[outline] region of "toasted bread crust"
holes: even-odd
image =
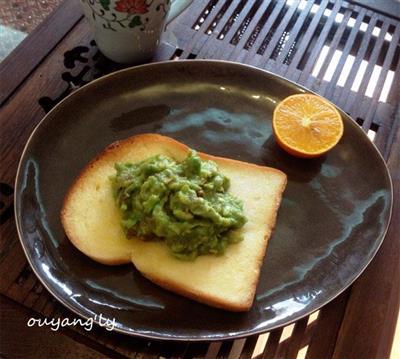
[[[222,164],[224,168],[240,169],[247,172],[259,172],[278,175],[281,179],[281,183],[275,195],[274,208],[264,230],[265,234],[262,247],[258,253],[254,253],[254,259],[256,271],[249,286],[248,295],[240,303],[229,300],[225,300],[206,293],[195,292],[190,286],[171,280],[165,280],[149,273],[143,273],[136,263],[129,248],[123,248],[118,255],[111,256],[106,253],[93,252],[84,242],[80,236],[75,233],[70,219],[74,217],[73,206],[74,198],[79,196],[80,191],[84,190],[86,183],[97,170],[121,160],[127,153],[145,152],[146,148],[156,143],[162,153],[180,161],[185,158],[190,148],[182,143],[167,137],[156,134],[141,134],[119,141],[110,145],[87,165],[78,177],[74,181],[65,197],[61,213],[61,221],[66,234],[75,247],[94,260],[103,264],[116,265],[128,263],[132,261],[139,271],[150,280],[164,288],[208,305],[232,311],[246,311],[250,309],[253,301],[259,277],[260,270],[266,250],[268,240],[275,225],[278,210],[283,192],[286,185],[286,174],[276,169],[230,159],[214,156],[199,152],[197,153],[202,159],[215,161],[220,167]]]

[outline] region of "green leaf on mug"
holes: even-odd
[[[100,3],[104,10],[109,10],[110,0],[100,0]]]
[[[130,29],[131,28],[142,25],[142,22],[140,16],[137,15],[133,17],[129,24]]]

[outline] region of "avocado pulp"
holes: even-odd
[[[115,200],[122,213],[122,226],[127,237],[136,236],[144,240],[163,240],[176,258],[184,260],[194,260],[197,256],[211,254],[222,255],[229,244],[239,242],[243,237],[236,231],[245,224],[246,220],[244,214],[242,201],[228,192],[230,185],[229,179],[220,172],[215,162],[201,160],[195,151],[190,151],[185,160],[178,162],[168,156],[160,155],[154,156],[138,163],[115,163],[116,174],[110,178]]]

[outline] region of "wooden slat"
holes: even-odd
[[[393,144],[396,140],[396,131],[394,131],[394,127],[390,134],[387,138],[386,145],[385,149],[383,153],[385,159],[388,159],[390,152],[393,147]],[[395,125],[399,126],[400,110],[400,105],[399,107],[400,99],[400,91],[398,91],[397,94],[397,100],[398,98],[397,104],[395,110],[393,110],[392,115],[391,117],[396,120]],[[379,110],[379,106],[378,104],[378,108]]]
[[[394,105],[395,106],[397,106],[400,101],[400,73],[399,68],[400,70],[399,63],[397,65],[397,71],[394,72],[393,85],[388,95],[388,97],[387,102]],[[400,62],[400,57],[399,60]]]
[[[329,83],[323,80],[325,74],[337,49],[345,31],[347,27],[348,20],[349,20],[353,10],[346,10],[343,19],[335,33],[334,37],[329,45],[329,49],[326,57],[321,67],[317,76],[318,81],[312,76],[308,76],[305,82],[305,86],[310,89],[318,92],[319,94],[324,95],[326,89]]]
[[[9,248],[7,254],[3,258],[0,264],[0,272],[2,273],[0,283],[0,292],[4,295],[7,291],[13,284],[20,274],[23,269],[26,265],[27,261],[25,255],[22,250],[20,243],[16,240],[16,234],[13,237],[13,232],[11,231],[4,234],[11,235],[15,240]],[[10,221],[10,224],[14,223]],[[3,224],[2,227],[6,225]]]
[[[374,115],[376,111],[377,105],[380,97],[380,93],[384,85],[385,80],[391,65],[396,49],[399,45],[400,33],[400,24],[395,29],[393,34],[392,41],[390,42],[388,50],[385,57],[379,77],[377,81],[373,99],[369,107],[365,116],[365,120],[367,123],[371,123]],[[399,84],[394,83],[391,85],[399,87]]]
[[[342,55],[333,74],[332,78],[328,85],[326,89],[325,96],[330,99],[332,99],[334,90],[337,83],[339,79],[347,58],[351,52],[352,48],[354,47],[354,43],[357,35],[360,30],[359,29],[363,21],[363,20],[367,13],[365,9],[361,9],[358,13],[353,27],[351,30],[345,45],[342,51]]]
[[[209,347],[205,356],[205,359],[213,359],[217,358],[218,353],[222,345],[222,342],[212,342],[214,343],[210,343]]]
[[[387,308],[386,317],[390,319],[389,325],[383,326],[381,334],[382,339],[378,345],[376,358],[388,358],[395,359],[400,357],[400,312],[399,308],[400,298],[400,274],[398,269],[396,276],[397,280],[393,280],[393,287],[390,296],[387,301]],[[400,138],[397,140],[400,141]]]
[[[96,326],[94,331],[87,332],[83,333],[85,337],[90,339],[91,341],[95,341],[101,345],[106,347],[121,355],[131,358],[135,358],[145,354],[148,349],[148,342],[150,341],[141,338],[129,337],[115,332],[111,332],[97,326]]]
[[[228,358],[230,352],[231,352],[234,342],[234,340],[226,340],[224,341],[223,341],[218,354],[218,358]]]
[[[37,278],[35,274],[31,271],[27,278],[22,281],[23,280],[16,279],[8,289],[7,291],[7,295],[15,300],[20,303],[22,303],[37,283]],[[27,266],[30,268],[29,264],[27,262],[24,270],[26,270]]]
[[[141,353],[140,353],[143,358],[150,359],[155,359],[159,358],[160,350],[161,352],[162,343],[158,341],[148,341],[147,345],[142,349]]]
[[[2,267],[2,261],[9,255],[12,248],[14,246],[16,230],[15,223],[13,216],[13,194],[10,201],[5,204],[9,207],[6,214],[2,218],[0,225],[0,271]],[[9,191],[15,191],[11,186],[7,186]],[[0,287],[1,289],[1,282]]]
[[[314,34],[317,27],[320,22],[324,12],[329,4],[329,0],[322,0],[317,11],[313,16],[311,21],[302,38],[296,45],[297,50],[292,60],[291,61],[287,71],[285,74],[290,78],[293,73],[292,69],[297,69],[298,65],[300,61],[303,56],[303,52],[299,50],[301,49],[306,50]]]
[[[189,29],[194,27],[198,20],[203,14],[206,16],[204,13],[207,9],[212,11],[212,5],[218,6],[218,3],[221,3],[221,0],[206,0],[204,1],[193,1],[184,12],[183,14],[178,16],[177,20],[172,21],[171,25],[178,23],[184,26],[186,33],[189,27]],[[209,12],[208,17],[211,15]],[[187,34],[181,34],[184,36]],[[178,37],[181,39],[181,36]]]
[[[310,340],[309,347],[307,351],[306,359],[310,359],[331,358],[333,354],[337,337],[342,321],[346,307],[348,297],[350,290],[347,290],[338,297],[321,309],[315,325],[314,333]]]
[[[271,331],[267,341],[267,343],[262,356],[262,359],[274,359],[277,352],[278,351],[279,343],[282,333],[283,329],[279,328],[272,331]]]
[[[248,17],[248,15],[254,6],[254,1],[248,1],[244,7],[235,21],[227,32],[222,40],[218,40],[221,42],[219,46],[214,53],[211,54],[213,58],[221,59],[226,53],[226,47],[235,48],[229,45],[232,39],[243,24],[244,20]],[[249,32],[251,28],[247,27],[245,31]]]
[[[236,17],[234,17],[234,20],[230,27],[227,30],[224,36],[220,41],[224,44],[230,43],[236,35],[238,31],[242,28],[242,31],[246,32],[248,29],[248,25],[245,24],[245,20],[250,21],[252,17],[251,13],[255,11],[255,1],[248,1],[244,3],[242,10],[238,12]],[[219,51],[213,55],[218,58],[221,55]],[[224,29],[221,31],[221,34]]]
[[[44,309],[46,306],[52,299],[51,295],[48,292],[45,288],[44,288],[33,305],[32,308],[36,312],[44,314]]]
[[[273,24],[277,18],[279,14],[284,7],[286,3],[282,1],[277,3],[266,21],[262,29],[258,35],[250,50],[240,54],[245,56],[244,57],[240,56],[237,60],[246,63],[252,64],[256,54],[270,30]]]
[[[377,131],[373,142],[380,152],[383,154],[387,145],[388,139],[390,136],[391,128],[386,126],[379,126]]]
[[[248,51],[245,49],[246,45],[250,40],[252,36],[257,36],[257,33],[260,29],[259,24],[261,20],[265,15],[268,8],[271,4],[272,0],[264,0],[257,9],[250,22],[246,31],[242,36],[237,44],[233,48],[231,51],[226,52],[221,55],[221,59],[235,60],[239,54],[243,51]]]
[[[33,306],[38,299],[43,290],[44,290],[42,285],[41,285],[39,281],[37,282],[36,282],[33,288],[28,294],[25,298],[23,302],[21,304],[28,308],[33,308]]]
[[[278,56],[275,63],[279,64],[283,63],[287,56],[291,47],[295,44],[295,41],[303,25],[310,13],[311,9],[315,2],[315,0],[308,0],[306,6],[301,12],[293,27],[288,40],[285,45],[285,46],[282,51]]]
[[[242,10],[241,11],[237,8],[245,6],[246,3],[241,0],[233,0],[229,5],[220,18],[216,23],[216,26],[212,29],[212,33],[210,35],[209,39],[219,37],[219,36],[225,28],[225,27],[229,26],[228,24],[230,21],[231,25],[232,26],[236,21],[235,17],[237,16],[241,17],[244,15],[238,15]]]
[[[4,223],[13,216],[13,209],[14,195],[12,186],[1,181],[0,186],[0,225]],[[3,251],[7,245],[7,241],[0,241],[0,262],[2,255]]]
[[[187,42],[182,55],[182,58],[187,58],[190,53],[198,54],[205,41],[207,40],[207,36],[204,33],[214,20],[215,16],[220,12],[224,5],[224,0],[219,0],[216,5],[201,26],[199,30],[195,31],[193,36]]]
[[[0,93],[0,107],[5,102],[35,68],[75,25],[82,17],[82,11],[79,2],[75,0],[66,0],[25,39],[19,45],[16,49],[0,63],[0,76],[1,80]],[[24,61],[19,61],[19,59],[24,59]]]
[[[47,301],[45,306],[43,308],[42,312],[44,316],[49,317],[51,318],[56,310],[56,308],[59,304],[59,302],[52,296],[50,296],[50,300]]]
[[[52,314],[52,317],[55,318],[65,318],[69,313],[65,307],[61,305],[57,305],[55,309]]]
[[[172,341],[168,341],[170,342],[163,342],[159,353],[159,357],[168,358],[172,359],[175,358],[184,358],[186,354],[189,344],[184,342],[180,343],[176,343]]]
[[[258,8],[249,25],[249,31],[247,31],[247,36],[243,36],[235,47],[233,51],[229,51],[223,54],[222,57],[223,59],[236,60],[239,55],[242,51],[245,52],[249,51],[244,48],[256,29],[256,28],[264,14],[271,2],[271,0],[264,0]]]
[[[379,56],[381,52],[382,46],[385,40],[385,36],[389,27],[389,23],[384,23],[382,27],[379,35],[377,41],[376,41],[371,54],[368,60],[368,64],[363,76],[360,86],[357,92],[356,102],[349,104],[348,109],[349,107],[351,112],[356,106],[355,104],[359,103],[359,102],[365,95],[366,90],[368,85],[371,78],[372,73],[377,62]],[[364,130],[368,130],[371,123],[364,121],[363,126]],[[362,112],[360,117],[364,117]]]
[[[242,351],[240,355],[240,359],[248,359],[252,358],[252,355],[255,349],[259,336],[260,335],[254,335],[247,338],[244,346]]]
[[[272,54],[274,50],[291,20],[297,10],[300,0],[295,0],[286,12],[283,18],[280,23],[276,29],[274,34],[269,43],[265,51],[262,55],[263,57],[261,62],[255,65],[264,68],[266,63]]]
[[[353,11],[354,10],[347,9],[344,14],[341,23],[340,23],[330,44],[329,45],[329,49],[326,57],[321,67],[318,75],[316,76],[321,79],[322,79],[330,63],[335,52],[338,48],[338,46],[348,25],[348,22],[350,18]]]
[[[234,13],[237,7],[240,3],[240,0],[234,0],[230,5],[225,11],[212,31],[212,33],[208,35],[206,41],[203,45],[198,52],[198,57],[203,58],[211,58],[213,53],[217,50],[220,45],[220,40],[218,40],[218,36]]]
[[[238,339],[233,342],[231,349],[228,356],[228,359],[235,359],[239,358],[241,354],[245,344],[246,340],[245,338],[241,339]]]
[[[348,110],[342,105],[346,104],[352,85],[355,79],[360,66],[363,60],[365,59],[368,47],[372,36],[372,32],[376,25],[378,20],[376,14],[372,14],[371,19],[366,30],[364,34],[359,48],[356,55],[355,60],[352,66],[352,68],[347,78],[342,91],[341,92],[341,96],[334,101],[340,105],[346,111]]]
[[[312,71],[314,67],[318,57],[322,49],[326,42],[328,35],[333,27],[335,22],[335,18],[339,12],[341,5],[341,1],[336,1],[330,15],[327,18],[326,22],[316,41],[310,54],[309,54],[301,76],[300,75],[299,83],[305,83],[308,78],[309,78]]]
[[[392,17],[397,20],[400,20],[400,3],[396,2],[396,0],[385,0],[381,1],[371,0],[348,0],[349,2],[359,4],[365,7],[386,15],[387,16]]]
[[[290,359],[296,359],[299,351],[301,348],[302,341],[307,327],[307,323],[308,317],[306,317],[296,322],[292,333],[286,354],[285,358]]]

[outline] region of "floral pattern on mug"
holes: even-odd
[[[115,5],[116,5],[114,9],[119,12],[122,12],[132,14],[144,14],[148,12],[148,4],[147,6],[146,0],[120,0],[118,1],[117,1]]]
[[[167,13],[167,8],[165,7],[170,5],[170,0],[155,2],[155,0],[121,0],[115,1],[114,6],[111,2],[111,0],[81,0],[83,4],[87,4],[90,9],[93,20],[103,19],[103,25],[102,23],[103,28],[116,32],[119,28],[126,28],[126,29],[138,27],[141,31],[145,31],[148,19],[144,14],[150,13],[150,6],[155,5],[155,9],[157,12],[162,11],[165,17]]]

